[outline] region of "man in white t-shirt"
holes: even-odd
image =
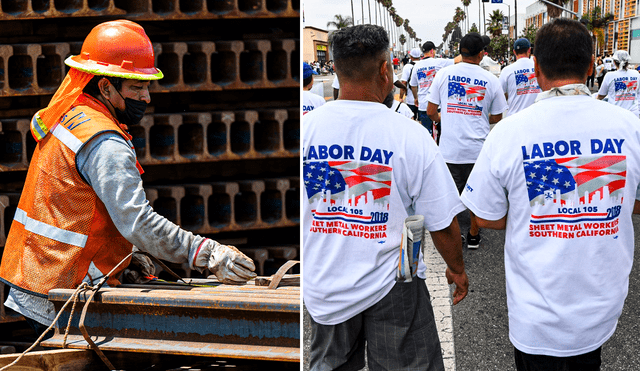
[[[606,74],[603,82],[599,88],[597,99],[601,100],[608,96],[608,102],[628,110],[638,116],[639,112],[638,99],[640,99],[639,88],[640,73],[634,69],[629,68],[630,54],[624,50],[617,50],[612,58],[618,70]]]
[[[531,44],[526,38],[519,38],[514,44],[513,52],[516,58],[516,62],[504,68],[501,73],[499,80],[509,104],[508,114],[512,115],[524,109],[533,104],[540,90],[535,73],[533,60],[529,59]]]
[[[322,106],[325,102],[324,98],[311,92],[312,87],[314,82],[313,76],[318,74],[305,62],[303,62],[303,101],[302,99],[303,115],[304,115],[316,108]]]
[[[410,62],[404,65],[401,76],[400,80],[405,86],[409,87],[409,82],[412,75],[414,71],[414,66],[420,59],[421,53],[419,48],[413,48],[408,55]],[[415,99],[411,88],[407,89],[400,89],[400,100],[404,102],[404,97],[406,94],[406,103],[409,107],[413,113],[413,118],[417,118],[418,108],[415,103]]]
[[[534,105],[504,120],[489,134],[462,195],[461,200],[475,212],[482,228],[506,229],[504,252],[510,339],[515,348],[515,362],[518,370],[600,370],[602,345],[613,335],[627,294],[634,253],[634,237],[632,213],[640,213],[640,128],[637,117],[624,109],[593,99],[584,83],[593,66],[592,41],[588,30],[579,21],[557,18],[539,28],[536,36],[535,69],[542,92]]]
[[[423,44],[422,48],[424,55],[424,59],[416,63],[414,67],[414,72],[410,77],[409,84],[416,102],[415,105],[418,106],[418,121],[428,130],[431,135],[434,135],[434,131],[433,122],[426,113],[427,109],[427,98],[430,87],[438,71],[444,67],[455,64],[453,59],[435,58],[436,47],[433,42],[428,41]]]
[[[394,86],[387,31],[376,25],[357,25],[332,32],[329,37],[336,69],[341,79],[340,99],[304,115],[303,160],[304,199],[303,204],[303,264],[305,268],[303,279],[303,298],[311,318],[310,370],[356,370],[365,367],[365,344],[367,348],[368,366],[380,369],[444,370],[440,346],[427,288],[424,281],[426,267],[420,254],[416,275],[408,282],[396,282],[399,260],[402,228],[409,215],[424,215],[424,228],[430,232],[435,245],[447,264],[446,278],[457,285],[453,293],[454,305],[466,296],[468,284],[463,262],[459,227],[455,215],[464,209],[451,178],[435,144],[424,129],[411,120],[395,113],[381,103]]]
[[[490,124],[495,124],[502,118],[502,114],[507,108],[507,103],[498,78],[478,65],[483,57],[484,41],[478,33],[469,33],[460,40],[460,52],[462,56],[462,62],[442,69],[436,76],[429,91],[427,113],[434,122],[441,123],[441,131],[439,143],[441,153],[450,170],[460,194],[461,193],[486,137],[490,130]],[[470,228],[466,236],[467,247],[473,249],[479,247],[481,237],[474,213],[470,211]],[[441,106],[441,112],[437,111]]]

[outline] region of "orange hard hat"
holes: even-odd
[[[96,75],[101,75],[140,80],[157,80],[163,78],[163,73],[154,66],[154,52],[152,44],[142,27],[137,23],[127,20],[117,20],[102,23],[94,27],[83,43],[80,55],[70,57],[65,60],[65,64],[78,70]]]

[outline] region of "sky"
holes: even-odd
[[[455,8],[462,5],[461,0],[393,0],[393,6],[400,17],[404,19],[409,18],[409,24],[423,42],[430,40],[439,45],[442,41],[442,37],[446,24],[453,19]],[[368,4],[371,3],[371,17],[375,23],[374,6],[382,7],[374,0],[303,0],[304,26],[311,26],[327,30],[327,22],[334,20],[334,15],[351,16],[351,1],[353,1],[353,9],[357,25],[362,23],[362,3],[364,7],[365,23],[369,23],[369,11]],[[499,9],[507,16],[510,5],[511,15],[515,12],[515,0],[503,0],[503,4],[484,3],[485,12],[487,19],[492,11]],[[469,12],[469,25],[476,23],[480,29],[479,18],[479,9],[482,13],[482,3],[478,0],[472,0],[468,8]],[[518,13],[524,15],[527,7],[536,0],[518,0]],[[518,35],[525,26],[518,24]]]

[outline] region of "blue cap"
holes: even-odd
[[[313,69],[308,63],[304,62],[303,63],[303,79],[307,79],[309,77],[313,75],[317,75],[318,73],[315,71]]]
[[[524,38],[519,38],[519,39],[515,41],[513,49],[516,51],[521,50],[529,49],[531,46],[531,45],[528,39]]]

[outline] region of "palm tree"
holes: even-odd
[[[353,26],[353,19],[349,16],[344,17],[338,14],[334,16],[334,20],[326,23],[328,28],[333,26],[337,29],[341,29],[346,27]]]
[[[560,16],[562,14],[563,10],[560,8],[549,4],[545,4],[547,9],[547,12],[550,18],[556,18]],[[571,0],[547,0],[550,2],[560,6],[563,6],[569,2]]]
[[[490,34],[495,37],[500,36],[502,33],[502,25],[504,14],[499,10],[494,10],[490,15],[490,21],[489,25],[487,29]]]
[[[453,19],[458,25],[465,19],[465,13],[463,9],[459,7],[458,7],[455,9],[455,13]]]
[[[468,12],[468,8],[471,2],[471,0],[461,0],[462,2],[465,13],[465,18],[467,21],[466,27],[467,31],[468,33],[469,31],[469,21]]]

